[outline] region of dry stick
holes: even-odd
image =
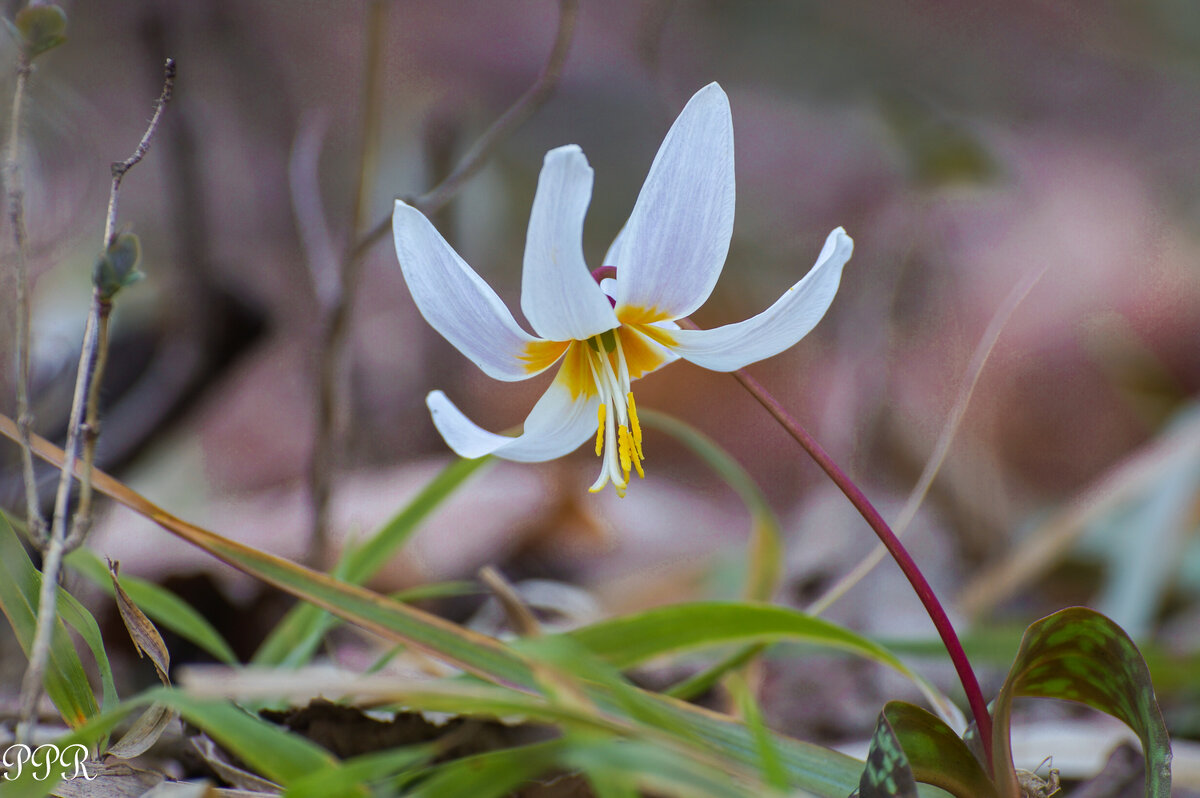
[[[36,631],[30,650],[29,662],[22,683],[16,738],[25,741],[32,730],[55,625],[58,578],[63,556],[82,542],[90,525],[90,509],[92,492],[91,475],[98,429],[98,405],[99,389],[107,356],[107,334],[113,298],[98,285],[94,289],[82,347],[64,457],[64,466],[56,497],[55,510],[43,562]],[[112,182],[102,252],[107,252],[115,239],[115,219],[121,179],[145,154],[172,91],[175,77],[175,61],[167,58],[163,87],[151,120],[133,155],[124,161],[112,164]],[[69,538],[66,529],[69,498],[77,460],[80,464],[80,495]]]
[[[309,485],[313,519],[313,556],[323,547],[326,534],[335,433],[333,429],[338,398],[338,365],[342,359],[349,327],[351,309],[364,256],[391,228],[390,212],[367,232],[352,243],[340,269],[340,291],[328,312],[322,342],[319,348],[317,427],[309,470]],[[498,144],[537,111],[549,98],[558,84],[572,39],[578,11],[578,0],[561,0],[558,27],[550,55],[534,83],[484,132],[451,173],[435,187],[408,203],[428,215],[441,209],[484,166]],[[355,224],[357,229],[359,212],[366,204],[361,186],[356,198]],[[374,71],[368,64],[368,81]],[[364,114],[364,126],[372,119]]]
[[[548,60],[539,76],[527,91],[485,131],[451,174],[437,186],[418,197],[405,200],[426,215],[434,213],[446,205],[461,188],[463,184],[483,167],[498,144],[514,130],[522,124],[546,102],[557,86],[572,38],[578,9],[578,0],[561,0],[558,32]],[[361,238],[352,251],[352,258],[359,258],[385,235],[392,225],[390,212]]]
[[[933,452],[893,525],[897,537],[902,536],[915,516],[947,456],[985,365],[1011,315],[1045,273],[1048,265],[1028,272],[1011,290],[993,316],[982,336],[967,367],[966,379],[936,441]],[[870,553],[828,590],[805,609],[806,613],[816,615],[823,613],[872,570],[886,555],[888,549],[880,542]]]
[[[23,177],[20,165],[20,133],[22,114],[28,79],[32,69],[30,56],[24,47],[18,47],[17,76],[13,99],[10,134],[3,169],[8,210],[14,245],[17,291],[15,321],[15,355],[18,367],[16,390],[17,396],[17,419],[21,434],[22,469],[26,501],[26,515],[27,527],[34,540],[41,546],[46,540],[46,525],[41,513],[30,442],[30,435],[33,423],[29,402],[30,351],[31,339],[31,301],[27,262],[27,238],[24,219],[24,196]]]
[[[309,462],[308,479],[312,518],[308,563],[316,567],[327,547],[330,497],[336,440],[338,436],[337,419],[342,354],[349,331],[354,292],[360,278],[362,259],[353,257],[353,242],[359,231],[371,186],[369,179],[378,150],[378,135],[381,100],[380,94],[385,2],[374,0],[369,9],[360,132],[359,170],[351,215],[351,248],[345,257],[336,282],[319,309],[323,323],[322,340],[318,356],[316,387],[317,418],[312,451]],[[321,284],[317,283],[319,301]]]

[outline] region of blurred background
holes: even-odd
[[[1014,290],[1041,275],[1000,332],[942,470],[907,537],[914,553],[962,626],[974,630],[983,669],[986,692],[998,684],[1017,641],[1001,632],[1074,602],[1101,608],[1148,646],[1171,729],[1182,738],[1200,736],[1196,655],[1200,634],[1200,424],[1194,407],[1200,367],[1200,11],[1180,0],[937,3],[581,1],[574,39],[556,92],[435,219],[444,234],[519,316],[519,271],[529,209],[543,153],[560,144],[579,143],[597,173],[584,247],[593,268],[626,218],[665,130],[692,93],[714,79],[729,94],[735,125],[738,200],[734,239],[723,277],[695,321],[710,327],[755,315],[809,269],[830,229],[844,225],[857,244],[834,305],[817,330],[792,350],[751,368],[892,518],[914,485],[971,374],[972,355]],[[109,163],[129,155],[149,117],[166,55],[178,60],[177,93],[148,156],[124,181],[118,220],[141,236],[147,279],[119,297],[100,458],[132,486],[184,518],[287,557],[307,558],[310,518],[305,482],[314,437],[320,289],[352,240],[369,13],[364,2],[66,2],[69,42],[40,59],[32,81],[24,158],[35,292],[34,348],[37,428],[60,441],[105,211]],[[602,613],[737,591],[748,523],[738,496],[671,436],[649,431],[645,477],[623,498],[585,493],[599,465],[588,447],[555,463],[493,466],[438,512],[376,584],[383,589],[470,576],[495,562],[512,578],[549,577],[582,586]],[[367,251],[340,370],[345,391],[332,455],[334,540],[372,531],[452,457],[430,424],[423,396],[439,387],[483,426],[500,431],[520,423],[549,379],[506,385],[489,380],[424,324],[407,294],[388,235]],[[363,231],[389,216],[393,197],[418,195],[440,180],[492,122],[537,78],[555,36],[559,6],[549,0],[396,0],[383,13],[378,161],[370,165]],[[683,418],[725,447],[764,490],[788,534],[783,601],[803,607],[851,568],[875,543],[868,528],[804,455],[731,378],[677,363],[638,384],[638,404]],[[117,510],[100,518],[90,544],[130,573],[177,580],[250,647],[270,622],[244,613],[259,588],[133,515]],[[777,727],[833,742],[868,735],[880,703],[903,689],[868,668],[780,666],[767,677]],[[863,631],[914,641],[933,632],[896,568],[885,562],[827,613]],[[11,329],[0,335],[0,409],[13,414]],[[14,509],[20,496],[15,446],[3,447],[3,501]],[[12,274],[3,272],[0,318],[12,319]]]

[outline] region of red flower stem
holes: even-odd
[[[818,443],[759,382],[742,370],[736,370],[733,375],[807,452],[841,490],[875,532],[909,581],[930,617],[952,661],[966,695],[986,756],[988,772],[992,772],[992,740],[991,719],[977,679],[958,637],[944,609],[916,563],[887,523],[861,490],[839,467]]]

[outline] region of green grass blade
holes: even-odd
[[[460,459],[450,463],[403,509],[360,545],[349,551],[338,567],[339,578],[353,584],[361,584],[375,575],[408,540],[423,521],[474,473],[493,460],[489,457],[472,460]],[[336,623],[335,619],[315,606],[304,604],[292,609],[274,630],[253,657],[254,664],[264,665],[285,664],[294,668],[306,663],[317,649],[324,636]]]
[[[0,609],[7,618],[27,657],[36,631],[37,609],[42,579],[6,518],[0,515]],[[44,679],[46,691],[68,725],[74,729],[99,713],[100,709],[77,652],[60,617],[56,622]],[[58,589],[59,604],[74,616],[68,603],[66,590]],[[101,661],[108,665],[101,646]]]
[[[698,602],[655,608],[644,612],[603,621],[567,633],[617,668],[627,668],[661,656],[732,644],[752,644],[784,641],[803,642],[837,649],[870,659],[892,668],[912,680],[934,705],[949,703],[932,685],[880,644],[832,622],[787,608],[770,605],[728,602]]]
[[[135,576],[125,575],[120,578],[122,586],[134,602],[156,623],[172,631],[206,651],[219,661],[226,664],[236,664],[237,658],[229,645],[216,629],[196,610],[172,592],[150,581]],[[83,547],[64,558],[67,565],[112,596],[114,592],[107,567],[95,553]]]
[[[394,779],[397,775],[429,761],[437,752],[437,747],[430,745],[421,745],[375,752],[358,756],[324,768],[295,780],[287,787],[286,798],[327,798],[334,795],[349,794],[362,787],[389,779]]]
[[[651,410],[643,410],[639,416],[646,425],[668,433],[687,446],[700,457],[736,492],[751,514],[751,531],[748,549],[748,570],[745,597],[751,600],[768,601],[774,595],[782,575],[783,551],[781,525],[758,486],[739,463],[713,440],[692,426],[665,414]]]

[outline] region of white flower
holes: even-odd
[[[579,147],[572,145],[551,150],[544,159],[531,212],[524,256],[521,309],[537,336],[526,333],[491,288],[455,252],[422,213],[400,201],[395,202],[393,229],[399,263],[416,305],[427,322],[493,379],[521,381],[560,363],[557,376],[526,419],[522,434],[514,437],[487,432],[465,417],[440,390],[426,397],[434,423],[450,447],[462,457],[476,458],[489,454],[515,461],[542,462],[568,454],[594,435],[597,455],[602,457],[602,470],[591,491],[600,491],[610,480],[622,496],[633,471],[642,476],[643,447],[631,382],[680,357],[714,371],[732,371],[790,348],[817,324],[832,301],[853,245],[841,227],[830,233],[814,267],[767,310],[743,322],[707,330],[680,329],[674,322],[691,314],[708,298],[722,270],[731,238],[735,200],[732,122],[726,93],[714,82],[694,95],[670,129],[653,162],[630,217],[603,260],[616,271],[607,294],[598,281],[610,268],[590,273],[582,252],[582,226],[592,190],[593,172]]]

